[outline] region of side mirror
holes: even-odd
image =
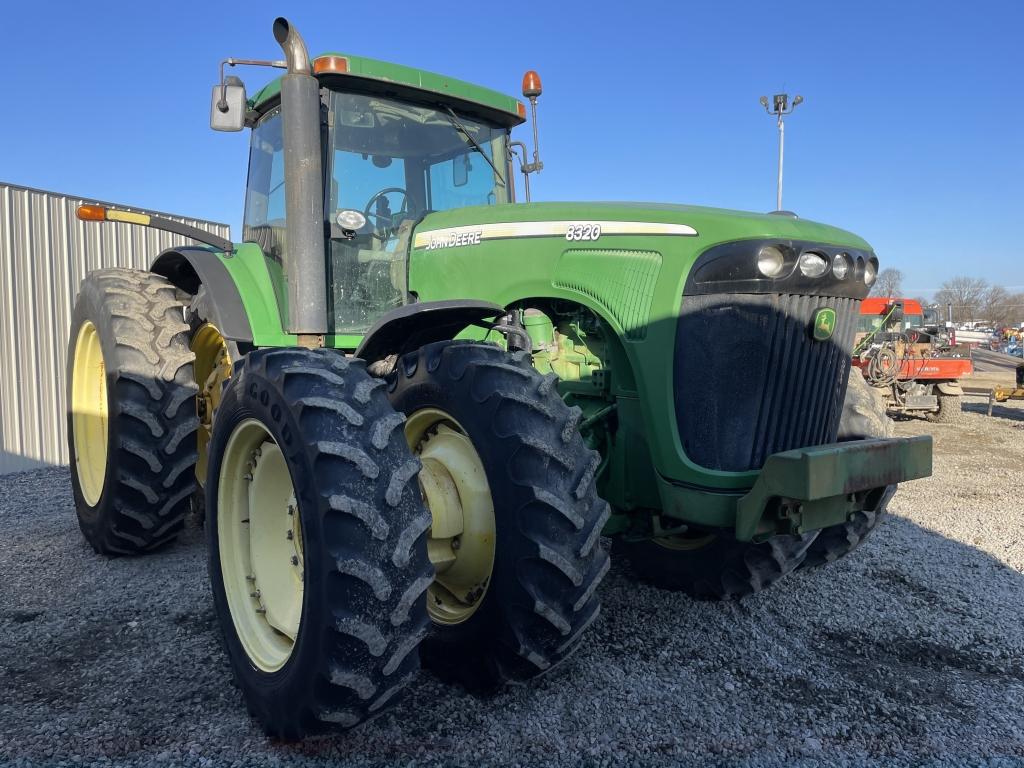
[[[453,168],[453,186],[460,187],[467,185],[469,179],[470,161],[468,153],[452,158]]]
[[[236,132],[244,129],[247,106],[245,86],[238,77],[230,76],[224,78],[222,83],[214,86],[212,96],[211,105],[210,128],[216,131]]]

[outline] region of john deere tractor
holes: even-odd
[[[599,612],[598,586],[609,567],[609,547],[639,579],[701,598],[736,598],[761,589],[801,566],[822,564],[848,553],[875,527],[897,483],[930,473],[929,438],[890,439],[859,374],[848,384],[857,311],[879,268],[869,245],[848,232],[797,218],[663,204],[515,202],[514,170],[539,171],[535,120],[533,154],[509,136],[528,110],[516,99],[448,77],[351,55],[328,54],[312,59],[294,26],[278,18],[272,28],[285,57],[279,62],[225,61],[282,67],[285,73],[248,99],[240,79],[223,76],[211,95],[213,128],[251,131],[242,241],[235,244],[166,220],[94,205],[79,209],[83,219],[123,221],[180,232],[206,245],[163,251],[147,271],[96,271],[84,279],[73,316],[68,366],[72,482],[81,531],[99,554],[140,554],[163,546],[181,532],[187,511],[204,506],[213,597],[228,658],[250,710],[270,735],[291,739],[330,726],[351,727],[390,708],[421,664],[476,691],[531,678],[555,667],[577,647]],[[523,92],[534,109],[541,83],[531,71]]]

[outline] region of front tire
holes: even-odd
[[[938,410],[927,415],[927,420],[935,423],[950,424],[957,424],[963,421],[962,398],[960,395],[954,395],[937,392],[938,406]]]
[[[596,589],[610,563],[598,540],[610,508],[596,495],[595,482],[598,454],[586,448],[576,427],[581,413],[566,406],[556,391],[554,377],[541,377],[524,353],[508,353],[493,345],[456,341],[431,344],[401,358],[389,380],[390,398],[396,409],[407,415],[407,438],[424,463],[421,481],[433,518],[430,547],[439,574],[427,597],[434,628],[422,646],[423,661],[443,678],[477,691],[493,690],[505,681],[530,679],[552,668],[575,650],[586,627],[596,619],[600,608]],[[484,473],[483,483],[473,481],[476,466]]]
[[[728,532],[695,531],[691,534],[633,541],[620,535],[614,542],[613,555],[624,557],[637,577],[660,588],[683,592],[694,598],[704,600],[737,599],[761,591],[793,571],[802,563],[815,534],[795,535],[778,535],[760,543],[738,541]]]
[[[876,493],[868,508],[852,513],[848,522],[824,528],[809,549],[802,567],[807,568],[819,567],[844,557],[862,544],[865,540],[883,520],[889,502],[897,486],[889,486],[880,493]],[[884,407],[875,396],[875,392],[866,382],[858,369],[852,367],[849,384],[841,418],[839,432],[839,441],[891,437],[894,432],[893,422],[887,415]]]
[[[277,349],[252,352],[237,365],[220,402],[212,438],[206,495],[210,574],[215,606],[232,669],[250,710],[269,735],[291,740],[332,726],[351,727],[388,709],[419,668],[418,647],[427,627],[424,594],[433,577],[424,539],[431,522],[415,482],[420,463],[411,456],[400,427],[404,419],[388,404],[381,381],[368,376],[362,363],[327,350]]]
[[[72,485],[78,521],[84,536],[97,553],[112,555],[136,554],[156,549],[171,541],[181,530],[195,483],[196,439],[195,386],[188,330],[183,314],[188,298],[159,275],[127,269],[93,271],[83,282],[72,315],[67,367],[68,437]]]
[[[879,438],[892,437],[894,433],[894,422],[886,413],[885,400],[881,390],[870,385],[858,368],[851,366],[848,383],[839,425],[838,440],[842,441],[869,438]]]

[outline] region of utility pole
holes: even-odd
[[[777,192],[777,210],[782,210],[783,172],[784,144],[784,116],[792,113],[795,108],[804,101],[802,96],[796,95],[790,105],[788,94],[783,93],[774,95],[771,104],[766,96],[760,97],[760,102],[768,114],[776,117],[779,136],[778,165]]]

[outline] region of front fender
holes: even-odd
[[[469,325],[504,314],[505,310],[502,306],[490,302],[471,300],[446,300],[416,303],[400,307],[386,313],[369,329],[356,351],[356,356],[368,362],[380,360],[390,355],[401,355],[433,342],[452,339]]]

